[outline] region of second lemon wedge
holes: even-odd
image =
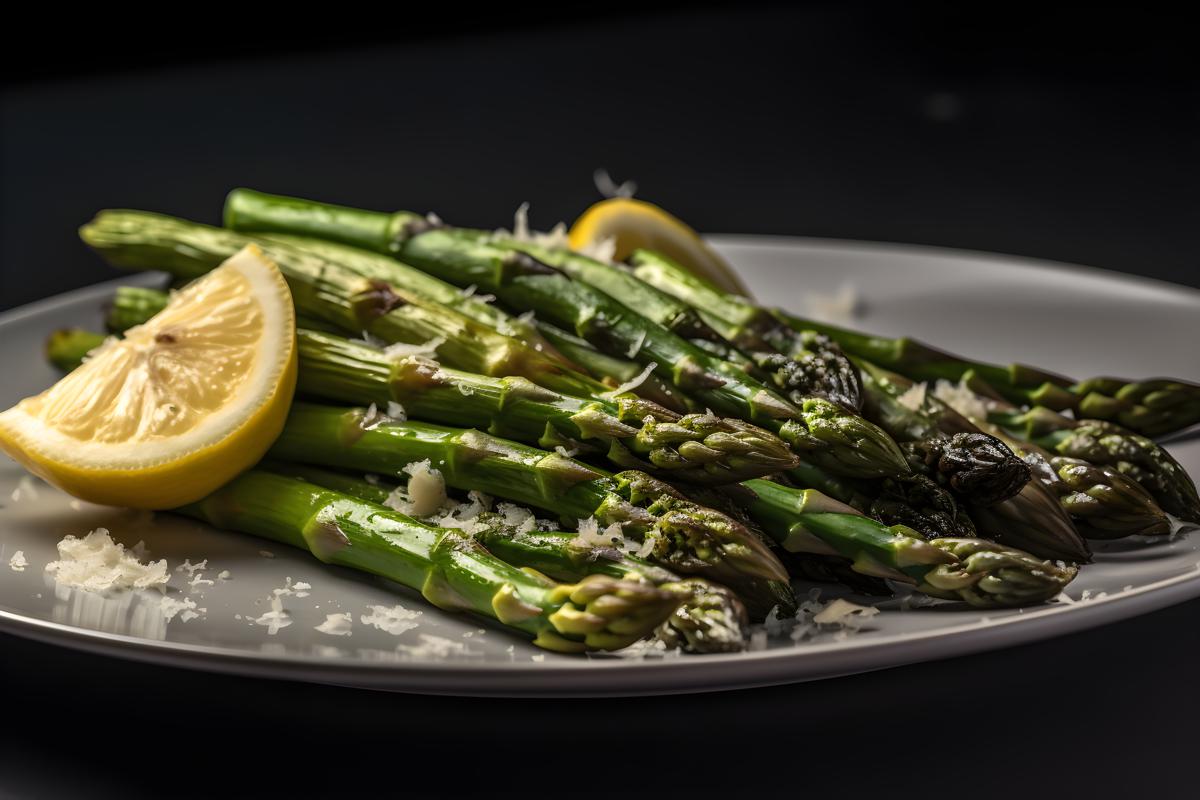
[[[0,447],[38,476],[80,498],[96,503],[155,509],[172,508],[201,498],[259,460],[284,425],[296,381],[295,320],[290,292],[278,268],[252,244],[173,296],[166,308],[152,319],[94,350],[86,362],[45,392],[26,399],[0,415]]]
[[[637,199],[617,197],[601,201],[588,208],[574,223],[569,232],[569,243],[572,249],[579,250],[611,238],[615,244],[614,260],[625,260],[635,249],[644,248],[660,252],[720,289],[749,297],[747,287],[729,264],[705,243],[698,233],[681,220],[655,205]]]

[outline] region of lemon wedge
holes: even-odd
[[[251,244],[208,274],[177,293],[158,316],[95,349],[85,363],[44,392],[0,414],[0,447],[32,472],[77,497],[95,503],[155,509],[170,508],[198,500],[258,461],[280,432],[287,415],[296,380],[295,320],[290,292],[278,268]]]
[[[730,265],[704,242],[697,232],[679,219],[657,206],[640,200],[617,197],[598,202],[585,211],[574,223],[569,232],[569,245],[577,251],[610,239],[615,243],[614,260],[624,260],[635,250],[642,248],[660,252],[720,289],[749,297],[748,289]]]

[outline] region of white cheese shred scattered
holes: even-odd
[[[429,458],[419,462],[411,462],[403,469],[409,476],[408,485],[395,489],[383,503],[389,507],[406,515],[417,517],[428,517],[441,509],[447,502],[445,482],[440,472],[432,467]]]
[[[21,476],[16,487],[10,495],[12,502],[16,503],[26,499],[36,501],[40,495],[35,480],[29,475],[26,474]]]
[[[617,184],[606,170],[601,167],[593,171],[593,181],[598,192],[605,198],[633,198],[638,190],[637,182],[630,180]]]
[[[466,647],[463,643],[454,641],[443,637],[423,633],[419,635],[420,645],[398,645],[397,650],[419,659],[438,659],[456,655],[466,654]]]
[[[23,572],[28,565],[28,563],[22,550],[16,550],[8,563],[10,569],[16,572]]]
[[[510,503],[500,503],[496,510],[501,514],[505,525],[514,528],[517,533],[530,533],[536,528],[537,522],[535,515],[529,509]]]
[[[641,373],[629,381],[608,392],[603,393],[601,396],[609,399],[614,399],[620,395],[628,392],[632,392],[642,385],[657,366],[657,362],[649,362],[645,367]]]
[[[921,411],[924,405],[926,399],[927,385],[924,381],[914,384],[902,394],[896,398],[898,404],[914,412]]]
[[[639,334],[637,339],[626,352],[626,356],[631,359],[636,357],[640,351],[644,343],[647,333],[646,329],[643,329]]]
[[[955,411],[970,419],[986,420],[988,411],[986,402],[962,381],[956,384],[944,379],[939,379],[934,389],[934,396],[951,407]]]
[[[347,636],[352,634],[352,615],[348,612],[345,613],[336,613],[326,615],[325,621],[314,627],[318,632],[329,635],[338,636]]]
[[[360,615],[360,620],[363,624],[371,626],[393,635],[399,635],[419,626],[418,618],[422,616],[422,611],[409,609],[399,604],[390,608],[382,605],[370,605],[368,614]]]
[[[270,600],[271,610],[255,619],[254,623],[268,628],[267,635],[276,635],[278,631],[292,624],[290,613],[283,609],[281,598],[274,595]]]
[[[200,616],[208,610],[204,608],[197,609],[196,601],[189,598],[176,599],[169,596],[163,596],[160,601],[160,610],[164,619],[169,622],[178,615],[181,621],[185,623]]]
[[[406,357],[417,356],[431,358],[436,356],[438,348],[446,341],[444,337],[436,337],[421,344],[394,343],[384,348],[385,355],[391,358],[397,359]]]
[[[806,304],[809,315],[827,322],[851,322],[862,312],[862,306],[856,287],[849,283],[843,283],[835,293],[831,295],[809,291],[806,295]]]
[[[98,527],[81,539],[70,534],[57,544],[59,560],[47,564],[45,571],[53,575],[57,584],[98,592],[119,589],[138,589],[164,586],[169,579],[168,563],[163,560],[147,564],[140,561],[121,544],[113,541],[107,529]]]

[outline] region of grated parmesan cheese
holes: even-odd
[[[806,296],[806,304],[809,315],[827,322],[851,322],[860,314],[862,307],[855,285],[848,283],[843,283],[835,294],[830,295],[814,292],[808,292]]]
[[[187,582],[191,591],[196,591],[200,586],[207,585],[215,585],[214,581],[204,578],[202,573],[198,573]]]
[[[193,575],[199,570],[207,569],[207,558],[198,563],[193,565],[188,558],[183,563],[175,568],[175,573],[186,571],[190,577]]]
[[[163,560],[146,564],[140,561],[121,544],[113,541],[107,529],[98,527],[81,539],[69,534],[57,546],[60,559],[47,564],[45,570],[53,575],[58,584],[98,592],[116,589],[135,589],[165,586],[169,578],[167,561]]]
[[[873,607],[859,605],[838,597],[813,616],[813,621],[819,625],[837,625],[854,630],[859,629],[865,621],[878,614],[879,610]]]
[[[23,572],[28,565],[28,561],[26,559],[22,550],[16,550],[8,563],[11,570],[18,572]]]
[[[360,620],[363,624],[371,626],[393,635],[398,635],[418,627],[417,619],[422,616],[423,612],[419,610],[409,610],[402,605],[398,604],[390,608],[380,605],[369,605],[370,614],[360,615]]]
[[[291,576],[285,576],[285,587],[273,589],[272,593],[277,599],[286,596],[294,596],[301,598],[309,596],[308,590],[312,588],[310,584],[302,581],[293,584]]]
[[[292,624],[290,613],[283,609],[281,600],[279,596],[273,596],[270,600],[271,610],[255,619],[254,623],[268,628],[268,635],[276,635],[278,631]]]
[[[924,405],[926,399],[927,385],[924,381],[914,384],[902,394],[896,398],[898,404],[912,411],[921,411]]]
[[[593,171],[593,181],[598,192],[605,198],[630,198],[634,197],[638,188],[636,182],[631,180],[616,184],[607,171],[601,167]]]
[[[432,468],[429,459],[418,462],[412,462],[405,466],[404,471],[409,477],[406,487],[394,490],[385,501],[385,505],[404,514],[417,517],[428,517],[442,508],[447,502],[445,483],[440,471]]]
[[[791,617],[779,617],[777,607],[771,610],[762,626],[758,626],[751,636],[752,650],[755,635],[760,633],[765,638],[775,638],[786,634],[796,645],[824,630],[835,629],[833,639],[840,641],[859,631],[867,620],[879,613],[879,608],[859,605],[841,598],[825,603],[820,602],[820,589],[815,588],[810,591],[806,600],[801,603],[795,615]]]
[[[326,620],[314,628],[324,634],[336,636],[347,636],[352,634],[352,615],[348,612],[344,613],[336,613],[326,615]]]
[[[437,636],[423,633],[419,634],[420,644],[416,645],[398,645],[397,650],[418,658],[427,658],[436,659],[466,653],[466,647],[463,643]]]
[[[642,385],[657,366],[657,362],[649,362],[645,367],[641,373],[629,381],[608,392],[603,393],[599,396],[610,399],[614,399],[620,395],[627,392],[632,392]]]
[[[614,547],[623,544],[624,538],[620,523],[612,523],[600,532],[598,521],[593,516],[578,521],[577,528],[577,536],[572,542],[578,546],[590,548],[597,547]]]
[[[556,445],[555,448],[556,453],[565,458],[572,458],[579,453],[579,450],[574,448],[568,449],[561,445]]]
[[[631,359],[636,357],[636,356],[640,351],[644,343],[647,333],[646,329],[643,329],[639,334],[637,339],[626,352],[626,356]]]
[[[498,512],[502,515],[505,525],[514,528],[517,533],[530,533],[536,528],[537,523],[535,515],[529,509],[510,503],[501,503],[497,508]]]
[[[387,407],[387,416],[392,420],[396,422],[403,422],[407,420],[407,413],[403,406],[399,403],[393,400],[388,402]]]
[[[397,359],[406,357],[417,356],[429,358],[436,356],[438,348],[446,341],[444,337],[435,337],[422,344],[394,343],[386,346],[383,351],[388,357]]]
[[[160,610],[165,621],[170,622],[178,615],[181,621],[185,623],[200,616],[208,610],[204,608],[197,609],[195,601],[189,598],[176,599],[169,596],[163,596],[160,601]]]
[[[958,413],[970,419],[986,420],[988,412],[987,405],[984,400],[966,385],[965,380],[956,384],[944,379],[939,379],[934,390],[934,396],[949,406]]]
[[[26,499],[37,501],[39,493],[35,480],[30,475],[26,474],[21,476],[16,487],[10,495],[12,502],[16,503]]]

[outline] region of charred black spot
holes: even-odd
[[[175,344],[178,340],[174,334],[165,331],[155,334],[155,342],[158,344]]]
[[[369,280],[369,288],[359,293],[355,298],[354,302],[356,317],[364,326],[381,316],[395,309],[406,305],[407,301],[396,293],[388,283],[378,280]]]
[[[516,251],[511,251],[505,255],[505,264],[513,275],[554,275],[563,274],[561,271],[535,258],[527,253]]]

